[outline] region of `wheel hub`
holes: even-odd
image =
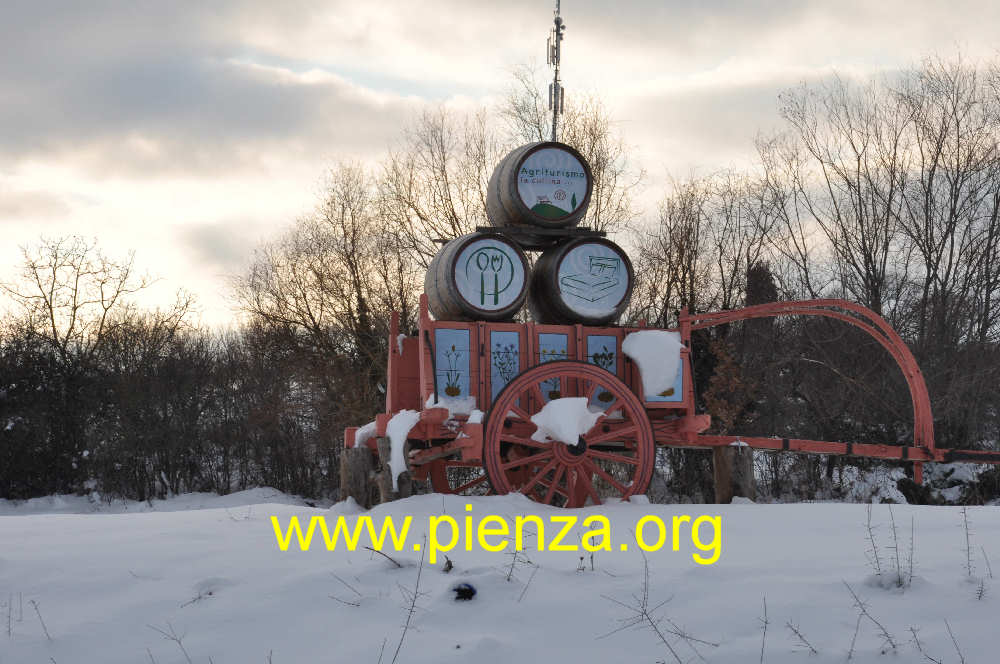
[[[552,444],[554,456],[561,464],[569,466],[577,466],[583,464],[586,459],[587,444],[581,437],[578,441],[576,445],[569,445],[562,442],[556,442]]]

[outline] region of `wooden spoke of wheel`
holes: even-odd
[[[454,491],[454,493],[459,494],[466,490],[483,482],[488,479],[485,474],[468,482],[458,487]]]
[[[524,410],[520,407],[515,404],[513,404],[508,408],[508,412],[512,412],[519,418],[525,421],[530,421],[530,415]]]
[[[603,409],[605,414],[609,416],[609,415],[615,411],[616,406],[618,406],[620,399],[616,397]]]
[[[553,452],[551,450],[543,452],[533,455],[516,459],[502,465],[502,468],[505,470],[548,459],[553,456]]]
[[[651,476],[655,452],[655,443],[644,405],[616,376],[594,365],[575,361],[554,361],[530,368],[513,379],[497,396],[484,427],[483,463],[493,488],[501,494],[517,490],[536,501],[579,508],[588,501],[598,505],[611,495],[624,499],[645,490]],[[604,413],[617,410],[620,416],[613,419],[599,418],[595,427],[584,434],[582,446],[578,441],[556,441],[540,443],[529,438],[530,430],[518,425],[517,434],[510,430],[508,414],[513,412],[526,423],[546,405],[542,386],[559,381],[561,396],[586,396],[588,406],[598,393],[606,392],[612,395]],[[596,448],[601,443],[623,443],[628,452]],[[614,476],[601,465],[614,464]],[[514,407],[519,401],[522,406],[515,412]]]
[[[525,494],[530,496],[530,491],[537,483],[543,479],[546,473],[556,467],[558,463],[556,459],[552,459],[549,463],[544,466],[528,483],[521,487],[520,491]]]
[[[612,429],[606,433],[598,433],[600,434],[588,433],[584,437],[589,445],[595,445],[604,442],[612,441],[620,439],[628,439],[632,437],[638,429],[638,425],[634,424],[624,425]]]
[[[635,458],[613,453],[590,449],[587,454],[588,458],[592,458],[601,459],[613,462],[623,463],[631,465],[638,465],[639,461]]]
[[[566,472],[566,466],[559,465],[553,477],[551,484],[548,489],[542,502],[547,505],[550,504],[557,488],[560,478]]]
[[[617,489],[623,494],[628,493],[627,488],[616,480],[599,466],[591,461],[588,460],[584,463],[591,469],[591,471],[599,475],[607,482]]]
[[[541,404],[548,403],[544,397],[540,387],[538,383],[532,383],[530,390],[530,395],[535,399],[536,403]]]
[[[588,494],[595,505],[600,505],[602,502],[588,475],[577,469],[577,481],[582,482]]]
[[[500,440],[502,441],[534,448],[545,449],[550,448],[550,443],[535,441],[534,440],[505,433],[500,435]]]

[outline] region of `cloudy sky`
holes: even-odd
[[[542,60],[554,2],[534,0],[487,2],[448,0],[320,0],[106,1],[0,0],[0,280],[13,278],[20,246],[45,236],[77,234],[96,239],[112,255],[135,249],[137,266],[161,278],[149,303],[182,287],[197,293],[204,322],[224,324],[232,316],[226,296],[226,276],[240,272],[257,243],[274,236],[315,203],[324,167],[343,159],[377,160],[419,109],[440,103],[463,110],[492,102],[508,84],[514,65]],[[752,156],[754,134],[779,126],[775,97],[783,88],[837,72],[860,77],[913,64],[929,53],[952,55],[959,49],[970,59],[997,57],[1000,4],[992,0],[845,0],[840,2],[703,0],[619,1],[565,0],[564,81],[569,90],[601,93],[656,192],[665,176],[746,163]]]

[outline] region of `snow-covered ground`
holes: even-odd
[[[406,617],[406,596],[417,584],[419,552],[390,552],[403,568],[367,551],[278,551],[270,517],[288,518],[353,513],[346,503],[318,510],[273,490],[263,489],[227,497],[183,496],[166,501],[108,506],[65,497],[16,504],[0,501],[0,664],[106,664],[148,662],[246,663],[371,662],[392,662]],[[893,505],[902,562],[906,569],[912,518],[915,535],[913,584],[904,590],[876,582],[867,555],[866,505],[821,503],[766,505],[651,505],[638,502],[578,510],[610,517],[615,543],[631,540],[630,528],[645,514],[657,514],[668,523],[675,514],[722,515],[722,556],[714,566],[696,565],[686,530],[679,549],[649,553],[649,607],[670,600],[654,612],[660,630],[682,661],[698,660],[692,646],[709,662],[759,662],[764,641],[764,662],[845,662],[858,624],[858,611],[844,583],[850,584],[898,645],[894,655],[872,620],[861,618],[852,662],[923,662],[909,628],[916,628],[924,651],[943,662],[959,662],[945,619],[968,664],[997,662],[996,631],[1000,614],[1000,578],[991,580],[983,552],[991,557],[995,575],[1000,573],[1000,507],[968,507],[973,575],[966,570],[966,535],[961,508]],[[596,553],[593,567],[574,552],[528,553],[534,566],[519,563],[507,581],[510,554],[454,550],[452,573],[424,563],[416,610],[396,662],[677,662],[650,627],[614,632],[644,595],[643,557],[634,548]],[[487,515],[560,514],[516,496],[473,498],[426,494],[373,509],[370,516],[415,516],[412,538],[419,539],[429,516],[480,517]],[[874,505],[871,513],[882,567],[888,577],[894,564],[888,505]],[[452,587],[464,581],[479,591],[471,601],[456,601]],[[815,656],[791,634],[790,622],[818,652]],[[676,637],[677,629],[717,646]],[[768,626],[764,640],[761,620],[766,596]],[[181,643],[164,638],[172,629]]]
[[[96,513],[111,514],[143,512],[166,512],[190,510],[246,508],[258,504],[280,504],[306,506],[305,501],[272,488],[261,487],[220,496],[213,493],[187,493],[164,500],[154,499],[147,501],[121,500],[103,500],[98,494],[80,495],[57,495],[21,501],[0,499],[0,516],[22,516],[32,514],[92,514]]]

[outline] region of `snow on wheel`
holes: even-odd
[[[599,504],[610,498],[622,499],[645,492],[653,472],[655,453],[654,435],[643,404],[619,378],[596,365],[575,361],[566,360],[548,362],[528,369],[512,380],[495,399],[486,422],[483,450],[483,464],[496,494],[518,491],[539,502],[562,507],[581,507],[587,504]]]

